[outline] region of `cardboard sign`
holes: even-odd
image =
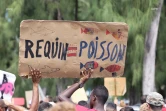
[[[26,103],[28,108],[29,108],[32,101],[32,90],[28,91],[25,91]]]
[[[32,100],[32,98],[33,94],[32,96],[33,92],[32,90],[28,90],[30,91],[25,91],[26,103],[27,107],[29,108],[31,104]],[[42,99],[42,97],[40,91],[39,92],[39,101],[43,100]]]
[[[5,71],[0,70],[0,98],[3,99],[8,100],[10,103],[12,101],[12,97],[14,93],[15,88],[14,85],[16,78],[17,77],[13,74]]]
[[[84,100],[82,101],[87,101],[88,99],[84,88],[84,87],[77,90],[72,94],[71,99],[74,103],[78,104],[78,102]],[[70,87],[69,85],[68,88]]]
[[[121,77],[119,78],[104,78],[104,84],[107,89],[108,89],[110,97],[111,96],[123,96],[126,92],[126,78],[125,77]]]
[[[42,76],[48,78],[59,77],[76,78],[80,78],[80,72],[85,68],[91,68],[95,71],[92,77],[106,77],[119,76],[123,75],[124,71],[125,63],[125,59],[127,47],[128,31],[128,27],[126,23],[102,22],[83,22],[61,21],[34,20],[26,20],[21,22],[20,29],[19,57],[19,76],[27,76],[32,68],[40,69]]]

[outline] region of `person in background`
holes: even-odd
[[[78,104],[78,105],[83,106],[88,108],[88,106],[87,102],[82,100],[83,101],[79,101]]]
[[[126,105],[123,99],[122,101],[121,99],[120,103],[120,107],[126,107]]]
[[[30,111],[37,111],[39,103],[39,92],[38,87],[41,77],[41,72],[38,70],[35,69],[31,70],[31,71],[29,75],[32,77],[33,87],[33,93],[31,106],[29,110]],[[8,101],[1,99],[0,100],[0,107],[3,108],[8,107],[16,111],[26,111],[27,109],[21,106],[18,106],[8,102]]]
[[[49,110],[52,106],[50,103],[46,102],[42,102],[39,106],[38,111],[45,111]]]
[[[39,103],[40,104],[44,102],[42,99]]]
[[[141,98],[140,103],[141,101],[141,104],[147,103],[146,102],[147,95],[143,95]]]
[[[44,102],[52,102],[53,100],[51,96],[47,95],[44,100]]]
[[[54,103],[57,103],[58,101],[58,97],[54,97],[53,100]]]
[[[152,93],[148,94],[148,97],[147,95],[146,101],[149,105],[152,110],[153,111],[161,111],[164,104],[164,100],[162,95],[156,92],[150,92]]]
[[[121,111],[133,111],[135,110],[131,107],[125,107],[121,109],[119,110]]]
[[[117,110],[119,111],[123,108],[127,106],[126,105],[124,101],[125,100],[121,100],[119,105],[117,105]]]
[[[48,110],[44,110],[47,111],[76,111],[75,106],[74,104],[67,102],[60,102],[58,103],[52,107]]]
[[[112,102],[110,102],[106,104],[106,111],[117,111],[117,105]]]
[[[145,103],[140,106],[140,111],[152,111],[149,106],[148,103]]]
[[[166,99],[164,99],[164,104],[162,110],[162,111],[166,111]]]
[[[92,108],[90,109],[89,109],[85,107],[79,105],[75,105],[76,111],[104,111],[104,105],[106,102],[108,98],[108,91],[106,87],[104,86],[97,86],[97,87],[93,89],[90,95],[90,99],[88,103],[89,108]],[[71,103],[76,104],[70,100],[71,95],[78,89],[83,87],[83,86],[90,77],[91,77],[92,71],[91,69],[87,69],[83,71],[82,72],[82,76],[83,76],[80,80],[79,82],[74,84],[59,95],[58,97],[60,101],[67,101]]]

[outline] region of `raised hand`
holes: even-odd
[[[91,69],[86,69],[81,72],[81,73],[83,77],[80,79],[80,83],[84,83],[83,84],[90,78],[92,73],[93,73],[93,70]]]
[[[32,82],[35,83],[39,83],[41,78],[41,72],[39,70],[35,69],[33,69],[32,71],[31,69],[30,75],[32,78]]]

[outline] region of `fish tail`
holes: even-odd
[[[80,68],[81,70],[84,66],[80,61]]]
[[[105,69],[103,67],[100,67],[100,72],[101,72]]]

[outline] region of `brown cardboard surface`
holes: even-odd
[[[25,91],[26,102],[28,109],[30,106],[30,104],[32,100],[32,90],[28,91]]]
[[[104,78],[104,84],[107,89],[108,89],[110,97],[111,96],[123,96],[126,92],[126,78],[125,77],[121,77],[119,78]]]
[[[19,54],[19,76],[28,76],[29,72],[32,68],[40,69],[42,73],[42,77],[47,78],[61,77],[76,78],[80,78],[80,72],[85,68],[92,68],[94,71],[92,77],[105,77],[120,76],[124,74],[125,60],[127,47],[128,31],[128,27],[126,23],[110,22],[83,22],[63,21],[33,20],[26,20],[21,22],[20,27],[20,31]],[[116,71],[115,75],[111,74]]]

